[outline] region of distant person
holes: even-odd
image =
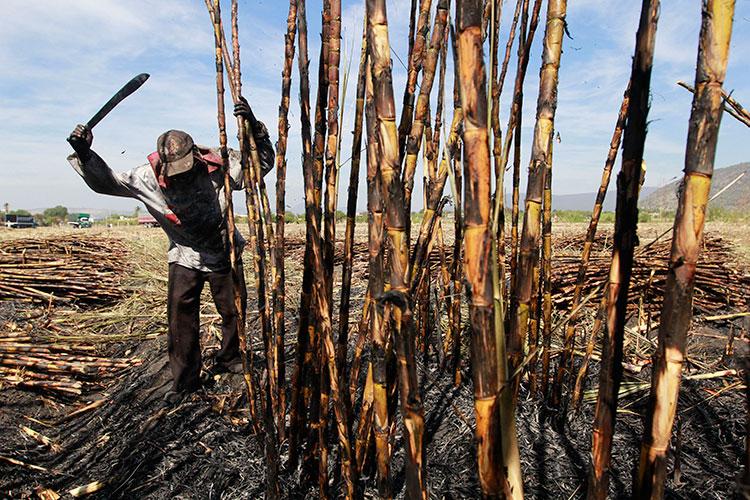
[[[228,245],[227,215],[221,157],[218,150],[195,145],[190,135],[180,130],[169,130],[158,137],[156,151],[148,156],[148,163],[122,173],[113,172],[102,158],[91,149],[94,134],[86,125],[77,125],[67,140],[76,152],[67,159],[89,187],[97,193],[134,198],[145,204],[148,211],[158,222],[169,238],[168,261],[169,265],[167,303],[169,360],[173,378],[172,389],[164,396],[168,404],[179,402],[187,394],[200,389],[201,353],[199,339],[199,316],[201,291],[207,280],[216,307],[222,319],[222,344],[214,359],[212,373],[241,372],[237,319]],[[265,125],[256,119],[245,98],[234,107],[234,115],[246,118],[252,125],[264,176],[273,168],[274,151]],[[233,190],[245,189],[238,153],[230,150],[230,176]],[[246,310],[246,291],[242,270],[241,253],[245,243],[239,231],[235,230],[236,251],[241,280],[243,318]]]

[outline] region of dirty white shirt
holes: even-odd
[[[187,190],[161,189],[151,164],[147,163],[125,172],[113,172],[99,155],[92,151],[84,163],[75,153],[69,156],[68,161],[91,189],[100,194],[134,198],[143,203],[148,211],[158,222],[169,238],[168,261],[192,269],[209,272],[225,270],[229,264],[226,236],[227,203],[224,193],[224,174],[218,170],[197,177]],[[245,188],[238,152],[230,150],[230,174],[232,191]],[[237,256],[241,254],[245,241],[236,228],[235,237]],[[271,170],[265,165],[264,171]]]

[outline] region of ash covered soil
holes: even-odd
[[[134,353],[144,361],[110,386],[73,404],[12,389],[3,390],[0,418],[0,454],[47,470],[41,471],[0,461],[0,493],[13,498],[34,497],[39,486],[62,493],[97,480],[106,483],[94,496],[98,498],[256,498],[263,496],[265,461],[261,439],[245,423],[242,377],[226,376],[174,408],[162,408],[161,399],[169,383],[165,338],[142,342]],[[743,390],[729,387],[735,380],[688,380],[683,383],[667,483],[667,498],[731,498],[742,463],[747,410]],[[580,498],[584,496],[594,405],[584,404],[581,413],[564,412],[564,419],[522,388],[517,417],[526,498]],[[425,407],[427,477],[433,498],[477,498],[478,492],[473,440],[473,400],[469,374],[464,372],[465,383],[455,388],[449,375],[440,375],[435,364],[420,365]],[[646,391],[621,399],[613,451],[611,498],[629,497],[640,442]],[[316,483],[301,489],[298,484],[299,472],[283,468],[280,479],[285,498],[317,498]],[[393,468],[394,491],[404,492],[404,457],[399,422],[395,436]],[[57,453],[18,432],[21,425],[29,426],[54,440],[62,448]],[[70,419],[65,416],[89,401],[102,401],[102,405]],[[720,357],[725,343],[717,341],[700,345]],[[627,380],[649,381],[648,369]],[[373,481],[363,477],[362,486],[372,494]],[[289,450],[282,446],[282,462]],[[335,432],[331,432],[331,447],[335,442]]]
[[[143,361],[103,384],[99,390],[69,399],[0,385],[0,456],[16,463],[0,458],[0,497],[35,498],[48,488],[67,498],[71,489],[97,481],[104,485],[91,498],[261,498],[265,493],[263,436],[254,434],[248,422],[242,377],[225,375],[178,405],[165,408],[161,402],[170,382],[164,334],[152,339],[104,344],[100,349],[112,356],[132,355]],[[742,381],[736,374],[712,378],[683,381],[668,468],[667,498],[732,498],[745,454],[747,402]],[[516,415],[526,498],[585,498],[594,405],[584,401],[580,411],[549,409],[540,397],[529,395],[527,382],[522,384]],[[433,352],[426,361],[420,356],[419,369],[425,408],[425,457],[428,486],[431,498],[477,498],[479,494],[474,445],[474,416],[468,344],[463,345],[463,383],[455,388],[452,375],[440,371]],[[614,442],[610,497],[628,499],[638,458],[648,386],[621,398]],[[710,373],[739,368],[749,340],[737,329],[733,356],[724,356],[730,326],[696,322],[692,330],[686,374]],[[318,498],[317,483],[314,479],[300,486],[300,470],[287,468],[288,444],[281,446],[282,469],[280,476],[283,498]],[[292,377],[295,345],[298,283],[288,283],[286,375]],[[404,496],[404,453],[400,420],[393,436],[392,485],[398,497]],[[203,328],[204,363],[208,364],[219,343],[212,328]],[[625,382],[650,383],[650,370],[647,364],[641,370],[625,371]],[[56,446],[52,449],[19,432],[24,425],[50,438]],[[364,291],[355,270],[352,311],[360,311]],[[330,476],[336,481],[336,431],[330,429]],[[359,483],[366,496],[376,496],[371,471]],[[593,362],[586,389],[597,389],[598,362]],[[257,349],[255,375],[262,377],[262,352]],[[0,310],[0,330],[9,319],[10,308]],[[337,495],[343,490],[335,483],[331,490]]]

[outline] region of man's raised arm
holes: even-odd
[[[93,135],[89,127],[78,124],[67,140],[76,152],[67,158],[69,162],[90,188],[97,193],[116,196],[129,197],[134,197],[131,187],[125,180],[124,176],[114,173],[100,156],[91,150]]]

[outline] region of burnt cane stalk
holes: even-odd
[[[522,136],[523,85],[528,67],[530,52],[538,23],[542,0],[535,0],[530,23],[528,19],[529,0],[524,0],[521,15],[521,22],[519,30],[519,43],[517,55],[517,67],[513,98],[503,151],[503,170],[505,170],[509,157],[511,142],[513,142],[513,158],[511,224],[510,259],[509,271],[510,275],[510,289],[508,294],[508,303],[511,308],[515,309],[514,294],[517,287],[518,248],[519,236],[518,229],[519,225],[520,177],[520,171]],[[509,352],[520,349],[520,341],[509,336],[508,341]]]
[[[312,275],[312,268],[309,264],[309,257],[310,236],[306,240],[303,280],[300,302],[295,369],[292,379],[292,393],[290,407],[289,463],[292,468],[297,466],[300,444],[307,438],[307,411],[311,397],[311,385],[308,380],[312,372],[313,360],[313,352],[309,328]],[[306,0],[297,0],[297,27],[299,43],[298,62],[298,69],[300,77],[299,94],[302,147],[302,163],[312,157],[312,147],[310,110],[309,67],[306,10]],[[306,214],[315,211],[312,198],[308,199],[307,190],[305,194]],[[307,204],[312,205],[308,210]]]
[[[563,37],[565,29],[566,0],[549,0],[543,50],[536,118],[526,194],[524,220],[517,269],[517,286],[514,292],[516,306],[511,308],[510,357],[512,372],[520,366],[523,356],[523,347],[527,334],[530,309],[533,300],[534,268],[538,265],[540,232],[540,220],[546,167],[552,164],[552,153],[551,149],[557,98],[558,76]]]
[[[342,267],[342,276],[341,295],[339,313],[339,329],[337,357],[337,362],[341,372],[341,387],[348,385],[346,374],[346,366],[349,332],[349,316],[353,258],[354,236],[361,155],[366,75],[367,47],[366,40],[366,21],[363,33],[356,94],[356,100],[350,176],[349,181],[347,204],[347,216],[344,243],[344,259]],[[352,401],[346,392],[345,396],[347,404],[350,408]]]
[[[351,465],[351,450],[348,432],[348,412],[340,391],[335,349],[333,340],[330,307],[327,297],[327,280],[331,278],[325,274],[322,241],[320,230],[320,204],[315,192],[319,187],[318,181],[321,165],[318,159],[308,155],[303,158],[303,167],[306,202],[306,231],[310,244],[310,259],[306,264],[312,264],[313,289],[312,303],[316,304],[315,316],[318,322],[314,327],[320,330],[320,356],[325,359],[320,363],[320,367],[327,367],[327,381],[330,385],[330,394],[333,404],[339,441],[342,473],[346,490],[346,498],[353,498],[355,493],[355,481]],[[305,137],[303,123],[303,142],[309,146],[309,126]],[[327,484],[321,483],[321,492],[325,493]],[[320,407],[320,415],[326,414],[326,408]],[[320,433],[326,434],[324,430],[318,429]],[[319,472],[326,472],[319,468]]]
[[[274,418],[279,412],[275,379],[277,375],[275,361],[275,341],[266,292],[267,285],[266,280],[265,245],[263,234],[263,225],[257,209],[260,206],[258,192],[262,197],[263,208],[266,213],[266,224],[269,234],[269,241],[273,246],[273,234],[270,219],[270,211],[262,173],[261,163],[251,123],[247,120],[240,120],[237,125],[240,136],[249,226],[250,226],[251,244],[255,242],[253,259],[256,276],[256,285],[263,338],[266,349],[266,359],[268,375],[265,397],[265,434],[264,445],[267,463],[266,482],[266,498],[280,498],[278,441]],[[238,12],[237,0],[233,0],[231,12],[233,59],[233,94],[237,99],[241,94],[241,67],[238,31]],[[219,0],[215,0],[214,7],[215,16],[220,19]],[[253,230],[258,231],[254,236]]]
[[[386,364],[386,343],[383,324],[383,309],[380,301],[384,291],[384,221],[379,158],[380,152],[370,58],[370,50],[368,47],[368,59],[366,71],[367,159],[368,226],[368,288],[373,301],[368,325],[372,347],[372,355],[373,414],[377,475],[376,479],[378,494],[383,498],[390,498],[390,459],[388,394]]]
[[[593,244],[595,239],[598,225],[611,176],[611,172],[617,157],[628,108],[630,88],[629,84],[624,94],[602,174],[600,183],[583,247],[570,309],[573,312],[579,305],[583,288],[586,282],[586,274]],[[567,378],[572,371],[573,352],[575,345],[575,331],[577,324],[578,313],[572,313],[566,328],[563,346],[563,351],[553,387],[553,404],[557,406],[561,403],[563,387],[566,383]]]
[[[337,203],[337,185],[338,173],[337,156],[339,132],[339,123],[338,119],[339,107],[339,84],[341,41],[341,0],[327,0],[329,12],[328,17],[329,29],[328,40],[327,77],[329,90],[328,94],[327,119],[327,140],[325,154],[326,179],[324,222],[324,263],[327,274],[332,278],[328,281],[328,295],[329,303],[333,304],[333,278],[335,243],[335,215]]]
[[[221,23],[219,0],[215,0],[215,5],[206,2],[214,29],[217,99],[217,118],[219,130],[219,141],[224,173],[224,191],[227,216],[227,229],[229,249],[229,255],[233,278],[234,303],[237,314],[237,325],[244,379],[246,386],[251,422],[255,429],[259,431],[255,405],[255,383],[252,372],[252,358],[247,357],[252,355],[252,347],[248,348],[245,324],[245,316],[243,312],[239,273],[241,270],[237,263],[236,244],[236,227],[234,217],[231,182],[227,144],[224,92],[224,55],[223,30]]]
[[[411,213],[411,196],[413,188],[416,166],[424,135],[426,122],[429,118],[429,103],[436,72],[438,59],[444,37],[444,32],[447,21],[449,6],[449,0],[439,0],[435,15],[435,21],[429,46],[424,57],[424,68],[423,75],[414,115],[406,145],[406,162],[401,180],[404,187],[404,198],[403,202],[407,216]],[[407,236],[410,226],[410,221],[406,220],[406,226]]]
[[[450,31],[454,67],[453,104],[454,110],[450,133],[446,145],[449,162],[449,173],[454,201],[454,240],[450,273],[452,285],[451,301],[449,307],[449,329],[444,341],[444,351],[450,363],[454,376],[454,385],[459,386],[461,377],[460,364],[461,326],[460,307],[462,284],[462,279],[460,268],[463,237],[462,204],[462,180],[461,169],[456,165],[461,159],[461,140],[463,124],[463,113],[459,88],[459,57],[455,30],[451,24]]]
[[[510,495],[504,469],[500,466],[501,446],[498,393],[500,388],[496,340],[494,332],[494,311],[491,266],[493,239],[490,228],[490,199],[491,173],[488,128],[487,96],[482,37],[482,6],[479,0],[458,0],[457,15],[460,94],[462,102],[464,128],[463,132],[465,185],[464,226],[464,270],[470,299],[469,312],[472,333],[471,344],[476,426],[477,455],[479,480],[483,496],[493,498]]]
[[[695,282],[695,273],[702,245],[704,223],[706,215],[723,104],[722,87],[726,73],[735,4],[734,0],[704,0],[695,81],[695,89],[689,126],[685,162],[685,170],[674,225],[669,267],[658,335],[658,347],[654,355],[649,410],[646,415],[639,469],[634,496],[657,499],[664,496],[668,448],[677,407],[682,369],[686,353],[687,335],[692,317],[692,299]]]
[[[297,8],[297,0],[290,0],[287,22],[287,31],[285,37],[285,55],[282,78],[281,102],[279,106],[278,125],[278,136],[276,156],[276,220],[274,276],[272,295],[278,367],[279,411],[277,422],[280,440],[284,440],[285,428],[285,410],[286,406],[284,345],[285,331],[285,267],[284,263],[285,251],[285,210],[286,154],[289,125],[288,120],[292,67],[294,58]]]
[[[387,16],[385,0],[367,0],[369,23],[368,45],[371,57],[375,107],[380,148],[380,176],[385,208],[384,226],[388,236],[390,253],[390,289],[387,295],[387,308],[391,311],[394,342],[397,351],[401,406],[408,460],[406,470],[407,495],[412,498],[426,498],[427,494],[424,478],[423,455],[424,416],[416,369],[416,364],[408,280],[409,253],[405,229],[408,216],[404,204],[404,188],[401,181],[398,145],[398,132],[396,127]]]
[[[551,163],[547,163],[546,168],[543,201],[542,228],[542,263],[541,267],[542,273],[542,322],[543,326],[542,337],[542,368],[541,372],[542,380],[542,395],[546,399],[548,395],[549,373],[550,367],[552,327],[551,322],[552,314],[551,279],[552,257],[552,192],[552,172]],[[549,151],[552,151],[552,144]]]
[[[432,0],[420,0],[416,27],[413,42],[411,40],[411,34],[414,28],[413,7],[410,22],[410,37],[409,56],[407,75],[407,81],[404,92],[403,103],[398,132],[399,138],[399,162],[402,163],[408,136],[411,130],[414,112],[415,94],[418,75],[422,68],[429,27],[429,17]]]
[[[618,177],[615,229],[613,240],[613,253],[606,295],[606,314],[599,387],[593,427],[592,448],[592,461],[588,484],[588,499],[605,499],[608,493],[609,471],[619,389],[622,376],[622,356],[629,287],[633,263],[634,248],[637,241],[638,199],[642,177],[643,154],[646,136],[650,96],[650,83],[660,0],[643,0],[630,79],[631,84],[630,99],[623,139],[622,167]]]

